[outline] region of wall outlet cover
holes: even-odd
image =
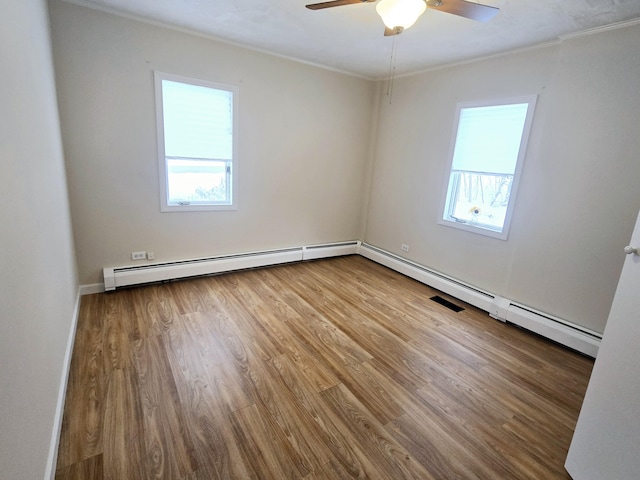
[[[146,259],[146,252],[142,251],[140,252],[132,252],[131,255],[131,259],[134,260],[141,260]]]

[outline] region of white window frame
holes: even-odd
[[[457,103],[453,126],[453,130],[451,139],[447,172],[442,193],[441,202],[439,211],[438,224],[507,241],[516,198],[534,114],[537,99],[537,95],[529,95],[493,100],[486,100],[463,102]],[[494,230],[487,227],[469,222],[462,223],[449,217],[451,209],[450,201],[452,197],[449,190],[453,188],[453,179],[452,170],[461,112],[467,108],[488,107],[505,105],[520,104],[528,103],[525,120],[508,202],[503,227],[501,231]]]
[[[237,210],[238,161],[237,157],[238,147],[238,120],[239,90],[237,86],[228,85],[161,72],[154,71],[156,110],[156,118],[158,149],[159,180],[161,207],[161,212],[212,211]],[[164,128],[163,96],[162,85],[163,80],[211,88],[231,92],[232,96],[232,126],[233,130],[232,141],[232,158],[230,162],[230,168],[227,172],[230,177],[230,183],[231,193],[230,197],[231,203],[227,204],[214,203],[180,204],[168,204],[168,167],[166,162]]]

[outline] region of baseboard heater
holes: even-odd
[[[602,336],[598,333],[567,321],[480,289],[431,269],[410,261],[392,253],[368,244],[362,243],[359,248],[359,254],[376,262],[483,310],[497,320],[514,324],[594,358],[596,357]]]
[[[122,287],[233,271],[343,255],[358,254],[432,287],[487,312],[495,319],[517,325],[580,352],[595,358],[597,354],[602,335],[573,323],[548,314],[491,293],[371,245],[357,241],[342,242],[236,254],[162,263],[104,268],[104,291],[110,291]]]
[[[160,263],[130,266],[103,268],[104,291],[111,291],[121,287],[193,277],[280,264],[342,255],[357,254],[360,241],[349,241],[328,244],[296,247],[274,250],[253,252]]]
[[[405,275],[461,300],[489,312],[492,303],[494,299],[494,295],[453,278],[418,264],[386,251],[365,243],[361,243],[359,253],[363,256]]]

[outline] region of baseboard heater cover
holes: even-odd
[[[343,255],[356,254],[360,245],[359,241],[347,241],[328,244],[288,248],[276,250],[262,251],[178,261],[152,264],[103,268],[104,286],[105,291],[111,291],[121,287],[206,275],[267,266]]]
[[[463,301],[486,311],[489,311],[494,299],[494,295],[441,273],[418,264],[386,251],[365,243],[361,243],[359,253],[363,256],[412,278],[420,282],[428,285]]]
[[[450,295],[487,312],[495,319],[514,324],[594,358],[596,357],[602,337],[601,334],[559,318],[534,309],[494,294],[487,292],[431,269],[410,261],[392,253],[362,242],[358,254]]]
[[[303,253],[303,260],[309,260],[333,257],[338,256],[357,254],[361,243],[360,241],[349,241],[347,242],[342,242],[327,244],[315,245],[302,247]]]
[[[598,333],[542,312],[536,311],[528,307],[511,302],[506,315],[506,321],[536,333],[589,356],[595,358],[597,355],[602,338],[602,335]]]

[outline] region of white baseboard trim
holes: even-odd
[[[94,284],[90,284],[82,285],[79,287],[80,295],[82,296],[91,294],[102,293],[106,290],[105,289],[104,283],[96,283]]]
[[[71,325],[69,331],[64,359],[56,409],[54,418],[52,435],[45,473],[45,480],[55,480],[56,466],[63,418],[66,394],[72,356],[78,322],[81,296],[81,290],[79,287],[76,297]]]
[[[396,271],[412,278],[487,312],[495,319],[514,324],[589,356],[596,358],[602,335],[560,318],[534,309],[475,287],[384,250],[362,242],[359,248],[359,254]]]

